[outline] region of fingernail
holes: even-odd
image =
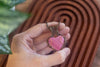
[[[68,56],[70,53],[70,48],[64,48],[64,50],[67,54]]]
[[[68,27],[66,27],[67,32],[71,31],[70,30],[70,28]]]
[[[66,35],[66,39],[69,40],[71,36],[69,33]]]
[[[60,22],[60,24],[66,25],[64,23]]]

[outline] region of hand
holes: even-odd
[[[11,48],[13,54],[11,56],[10,54],[8,59],[7,66],[8,67],[48,67],[60,64],[64,62],[66,58],[70,53],[70,49],[69,48],[65,48],[61,50],[54,53],[55,54],[45,55],[51,52],[52,50],[53,52],[53,49],[48,47],[47,41],[48,37],[52,36],[51,35],[51,33],[48,29],[45,23],[41,23],[43,24],[38,24],[34,26],[26,31],[22,33],[18,34],[14,36],[12,41]],[[60,28],[59,30],[60,34],[61,34],[66,37],[66,39],[67,41],[70,37],[69,31],[69,27],[66,27],[64,23],[60,23]],[[51,22],[47,24],[50,26],[56,25],[59,23],[57,22]]]

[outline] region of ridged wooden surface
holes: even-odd
[[[32,17],[27,20],[18,28],[14,34],[22,32],[26,30],[32,26],[39,23],[42,23],[50,21],[56,21],[65,23],[66,25],[70,27],[71,31],[70,30],[71,38],[68,43],[70,45],[67,47],[71,48],[71,53],[70,55],[63,64],[62,64],[54,67],[91,67],[93,60],[96,54],[97,49],[100,43],[100,12],[99,7],[96,0],[34,0],[32,4],[30,10],[29,8],[29,13],[33,14],[32,15]]]

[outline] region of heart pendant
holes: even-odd
[[[46,23],[49,30],[51,31],[52,35],[53,36],[49,37],[47,41],[48,41],[48,45],[55,50],[61,50],[65,45],[65,38],[61,35],[59,34],[58,30],[59,24],[55,26],[51,26],[49,27],[47,23]]]
[[[63,48],[64,44],[64,37],[60,35],[56,37],[51,37],[48,39],[48,43],[50,47],[56,50],[59,50]]]

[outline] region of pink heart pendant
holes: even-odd
[[[50,37],[48,40],[48,42],[49,46],[56,50],[59,50],[63,47],[64,43],[64,37],[60,35],[56,37]]]

